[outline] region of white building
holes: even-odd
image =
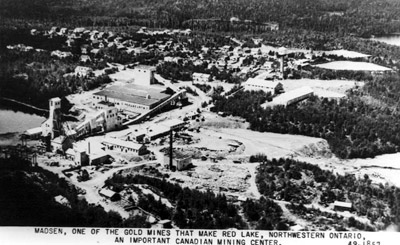
[[[25,133],[25,134],[28,138],[32,140],[33,139],[39,139],[42,134],[42,128],[40,127],[35,127],[37,128],[28,129]]]
[[[193,82],[200,83],[205,83],[210,81],[210,74],[198,73],[193,73],[192,76]]]
[[[158,138],[160,138],[169,134],[171,130],[170,127],[159,124],[155,124],[150,128],[149,129],[144,139],[145,142],[149,142]]]
[[[352,203],[348,202],[336,201],[333,203],[333,206],[334,210],[339,211],[351,211],[352,209]]]
[[[79,28],[76,28],[72,31],[75,33],[83,33],[86,29],[82,27],[77,27]]]
[[[71,57],[72,55],[72,53],[70,52],[65,52],[57,50],[51,52],[51,56],[55,56],[60,58],[64,58]]]
[[[273,62],[271,61],[265,61],[263,65],[262,64],[261,69],[268,70],[274,69],[273,68]]]
[[[75,74],[79,76],[88,76],[94,71],[91,68],[82,66],[77,66],[75,69]]]
[[[95,108],[100,110],[100,111],[80,124],[75,128],[76,133],[78,137],[88,134],[98,132],[108,132],[114,130],[118,128],[122,125],[122,119],[118,115],[118,108],[110,106],[106,104],[102,107],[100,107],[101,103]]]
[[[80,57],[80,61],[84,63],[89,62],[91,62],[91,59],[89,55],[81,55]]]
[[[272,102],[273,104],[287,106],[298,102],[306,99],[314,95],[314,91],[309,87],[303,87],[296,89],[282,94],[274,98]]]
[[[105,138],[102,142],[107,148],[109,150],[118,150],[122,152],[129,153],[133,153],[136,155],[142,155],[146,154],[147,150],[146,146],[142,144],[135,143],[131,141],[126,141],[114,138]]]
[[[104,121],[103,125],[104,129],[104,131],[110,131],[114,130],[118,128],[122,125],[122,120],[118,115],[118,108],[106,105],[104,106],[100,113],[100,119],[101,117]]]
[[[154,108],[161,103],[168,99],[171,96],[163,92],[163,90],[141,86],[138,86],[134,84],[126,84],[128,85],[120,86],[116,85],[108,87],[103,90],[93,94],[93,99],[95,103],[97,102],[106,101],[114,103],[118,109],[138,114],[147,112]]]
[[[64,35],[68,33],[68,28],[61,28],[58,34],[60,35]]]
[[[257,91],[261,90],[267,93],[270,92],[271,94],[275,94],[275,91],[280,90],[282,90],[282,85],[279,81],[269,80],[265,80],[254,78],[249,78],[244,85],[244,89],[248,91],[254,90],[252,91]]]
[[[140,65],[136,67],[135,67],[133,71],[136,85],[147,86],[151,85],[155,83],[154,74],[156,70],[155,67],[151,66]]]
[[[184,170],[188,168],[192,165],[192,159],[190,155],[182,153],[182,152],[174,150],[172,156],[173,154],[172,165],[179,171]],[[165,154],[164,157],[164,166],[167,168],[169,168],[170,162],[170,156],[167,154]]]
[[[159,123],[159,125],[161,125],[167,127],[171,130],[178,130],[184,127],[184,126],[188,123],[184,121],[179,119],[171,119]]]

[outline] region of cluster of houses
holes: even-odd
[[[63,59],[79,55],[80,66],[75,69],[75,75],[82,76],[87,76],[93,72],[89,64],[101,58],[105,55],[103,51],[107,48],[115,48],[122,52],[134,55],[138,55],[153,52],[164,53],[166,57],[169,51],[178,51],[189,52],[185,48],[183,44],[176,42],[171,35],[191,35],[191,29],[181,30],[173,30],[151,31],[144,27],[139,29],[137,33],[143,36],[142,40],[133,40],[128,34],[122,33],[120,34],[109,31],[103,31],[91,30],[81,27],[72,29],[63,27],[52,27],[50,30],[42,31],[35,29],[31,29],[31,35],[42,35],[50,37],[59,36],[66,37],[66,46],[72,50],[68,51],[54,50],[50,52],[51,56],[59,59]],[[35,49],[32,47],[18,44],[6,46],[7,48],[26,52]],[[160,35],[163,37],[157,38],[157,42],[149,42],[149,36]]]
[[[81,28],[70,29],[66,28],[53,27],[49,30],[41,33],[35,29],[31,31],[32,36],[42,34],[52,36],[57,35],[67,37],[66,45],[71,47],[78,43],[78,39],[82,39],[86,41],[80,48],[80,62],[84,64],[102,56],[97,56],[103,48],[114,47],[123,52],[137,54],[148,53],[154,51],[163,54],[163,59],[159,62],[167,62],[184,63],[190,61],[197,66],[202,65],[206,63],[208,69],[216,68],[221,71],[223,70],[233,72],[240,76],[245,77],[249,74],[259,74],[258,78],[263,75],[262,80],[275,80],[284,78],[285,69],[299,69],[310,64],[308,63],[312,58],[311,54],[302,55],[302,59],[290,58],[284,53],[282,49],[261,44],[263,40],[253,39],[255,47],[251,48],[246,45],[241,41],[231,37],[230,44],[215,48],[207,47],[203,46],[200,53],[194,52],[184,43],[178,41],[171,35],[187,35],[189,43],[191,42],[190,35],[192,30],[165,30],[151,31],[144,27],[139,29],[137,33],[143,35],[143,39],[140,41],[131,39],[128,35],[109,32],[103,32]],[[209,74],[196,72],[192,74],[193,81],[199,83],[212,81],[213,77]],[[88,76],[93,73],[92,69],[86,66],[76,66],[75,75],[82,76]],[[52,56],[60,58],[66,58],[74,55],[70,52],[56,50],[51,52]],[[155,35],[162,35],[153,42],[148,42],[147,36],[153,36]],[[210,53],[216,54],[218,58],[211,58]],[[178,52],[183,55],[174,56],[173,52]],[[232,20],[231,22],[239,23],[239,20]],[[282,57],[286,57],[285,61]]]

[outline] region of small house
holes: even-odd
[[[41,137],[42,133],[42,128],[40,127],[35,127],[37,128],[28,129],[25,133],[25,134],[28,138],[32,140],[39,139]]]
[[[210,74],[198,73],[193,73],[192,76],[193,82],[201,83],[205,83],[210,81],[211,76]]]
[[[348,212],[352,211],[352,203],[348,202],[336,201],[333,203],[333,209],[336,211],[350,211]]]
[[[112,201],[117,201],[121,199],[120,195],[117,193],[111,190],[106,188],[102,188],[99,192],[100,195],[111,200]]]
[[[88,76],[94,71],[91,68],[82,66],[77,66],[75,69],[75,73],[76,75],[86,77],[84,76]]]
[[[172,163],[173,167],[177,170],[179,171],[184,170],[192,166],[192,160],[191,156],[182,152],[174,150],[172,156],[173,156]],[[170,161],[170,157],[169,154],[165,154],[167,155],[164,155],[164,166],[167,168],[169,168]]]

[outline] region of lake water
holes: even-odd
[[[41,124],[45,119],[44,117],[33,114],[25,113],[26,112],[15,111],[3,105],[0,105],[0,134],[8,133],[13,132],[22,132],[28,129],[41,126]]]
[[[370,39],[373,40],[384,42],[388,44],[399,46],[400,46],[400,34],[390,34],[392,35],[381,36],[375,37]]]

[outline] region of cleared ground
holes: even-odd
[[[302,79],[298,80],[290,79],[285,80],[281,80],[283,87],[286,92],[300,88],[306,86],[311,87],[316,95],[321,97],[338,98],[346,96],[346,91],[357,86],[364,86],[364,82],[360,82],[347,80],[330,80],[308,79]]]
[[[364,62],[343,61],[333,61],[335,62],[331,62],[323,64],[316,65],[317,67],[334,70],[345,70],[364,71],[390,71],[391,69],[386,67],[380,66],[372,63]]]
[[[324,53],[327,55],[331,55],[342,56],[346,58],[363,58],[370,57],[370,55],[365,54],[353,51],[351,51],[342,49],[340,50],[322,51],[315,51],[316,54],[321,55]]]
[[[378,184],[387,184],[393,185],[400,188],[400,180],[398,177],[400,174],[400,168],[399,164],[400,158],[400,153],[396,153],[394,154],[387,154],[375,157],[376,158],[343,160],[333,156],[329,158],[327,157],[317,156],[297,155],[292,157],[298,160],[307,162],[318,165],[323,169],[326,169],[342,175],[347,174],[353,174],[357,177],[362,178],[366,175],[371,179],[373,183]]]

